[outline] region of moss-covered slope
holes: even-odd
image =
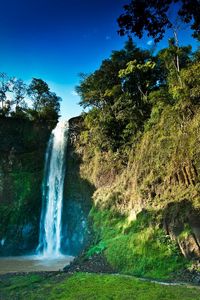
[[[95,236],[94,247],[90,251],[103,251],[110,263],[120,271],[146,276],[157,277],[166,277],[172,272],[184,267],[187,262],[183,257],[196,260],[200,257],[200,193],[199,189],[200,161],[199,133],[200,129],[200,110],[196,107],[173,107],[169,105],[164,108],[157,120],[151,118],[147,124],[145,131],[130,152],[128,164],[123,167],[118,153],[99,152],[95,151],[81,141],[77,142],[77,151],[81,152],[83,159],[81,167],[81,174],[96,185],[97,189],[93,197],[94,205],[91,215],[94,222]]]

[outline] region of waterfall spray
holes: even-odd
[[[54,130],[52,131],[49,142],[47,147],[45,161],[45,166],[42,190],[42,207],[40,223],[40,227],[39,244],[37,248],[37,253],[46,257],[57,257],[62,255],[61,252],[62,223],[61,216],[62,218],[62,208],[63,192],[65,172],[65,154],[67,142],[68,132],[68,125],[63,122],[59,122]]]

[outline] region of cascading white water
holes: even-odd
[[[48,145],[46,153],[45,166],[44,176],[43,183],[43,200],[40,224],[40,229],[39,244],[37,249],[37,253],[45,257],[50,257],[54,258],[62,255],[61,252],[62,223],[61,221],[62,213],[62,207],[63,191],[65,172],[65,152],[67,143],[68,129],[68,125],[64,122],[59,122],[56,127],[52,132]]]

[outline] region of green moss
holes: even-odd
[[[96,237],[96,249],[94,245],[87,254],[91,254],[103,244],[105,249],[104,253],[109,263],[117,270],[123,273],[155,278],[169,278],[172,273],[186,266],[186,260],[181,255],[176,245],[164,232],[156,223],[154,212],[141,212],[136,221],[129,222],[125,216],[121,217],[109,211],[102,211],[93,209],[91,213],[94,223],[94,230]]]
[[[161,300],[159,299],[168,300],[174,299],[175,300],[200,300],[199,289],[195,288],[188,288],[184,286],[167,286],[138,280],[134,278],[122,276],[104,275],[78,273],[68,278],[62,277],[59,279],[55,276],[43,279],[37,275],[20,276],[20,279],[17,275],[9,282],[0,283],[0,294],[4,300],[11,299],[45,299],[54,300],[59,299],[68,300],[80,299],[82,300],[87,299],[92,299],[102,300],[106,299],[133,300],[135,299],[140,300]]]
[[[86,257],[90,257],[94,255],[95,254],[99,254],[103,252],[106,248],[106,246],[105,242],[103,242],[101,241],[100,243],[92,247],[91,246],[89,250],[88,250],[86,255],[88,256]]]

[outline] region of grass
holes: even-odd
[[[187,266],[187,261],[181,254],[175,242],[170,239],[156,223],[152,212],[145,211],[139,214],[136,221],[129,223],[125,217],[116,215],[109,211],[102,211],[93,209],[91,215],[94,222],[94,231],[96,235],[96,243],[88,251],[88,256],[103,251],[108,261],[116,270],[125,274],[128,274],[145,277],[169,279],[174,272],[175,272]]]
[[[66,300],[70,299],[74,300],[95,299],[99,300],[110,299],[129,300],[127,299],[135,300],[133,299],[142,300],[189,300],[200,300],[200,296],[199,289],[195,288],[189,288],[185,286],[169,286],[148,282],[138,280],[138,279],[129,277],[112,275],[102,275],[83,273],[77,273],[68,278],[62,276],[59,281],[55,275],[50,278],[43,278],[42,275],[35,275],[31,274],[25,275],[19,275],[5,281],[0,282],[0,299],[3,300],[11,299],[13,300],[17,299],[21,300],[26,299],[32,300],[37,299],[45,299],[52,300],[61,299]]]

